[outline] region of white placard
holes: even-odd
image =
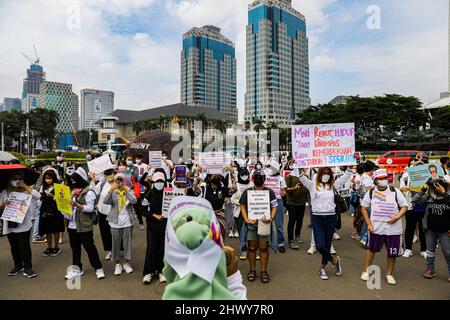
[[[281,198],[281,191],[280,182],[278,177],[266,177],[266,179],[264,185],[266,187],[272,189],[272,190],[277,198]]]
[[[356,165],[356,160],[354,156],[355,152],[355,127],[354,123],[346,123],[342,124],[329,124],[307,125],[292,126],[292,142],[293,156],[296,160],[295,167],[299,168],[322,167]]]
[[[259,220],[263,218],[270,219],[271,215],[270,197],[269,190],[249,190],[247,196],[248,220]]]
[[[149,151],[149,165],[156,169],[157,168],[161,168],[162,166],[162,151]]]
[[[111,162],[109,155],[106,154],[98,158],[88,162],[87,164],[88,164],[89,171],[94,173],[97,175],[105,171],[110,169],[114,169],[114,168]]]
[[[164,191],[163,196],[162,209],[162,213],[163,217],[167,218],[168,214],[169,208],[173,199],[176,197],[180,196],[184,196],[184,189],[172,188],[165,188]]]
[[[208,174],[222,174],[223,168],[229,166],[231,162],[231,155],[227,153],[221,152],[204,152],[199,154],[199,163],[202,168],[206,170]]]
[[[29,208],[32,199],[32,195],[23,193],[13,192],[9,196],[10,203],[5,208],[1,219],[7,221],[15,222],[19,224],[23,223],[26,214]]]
[[[395,215],[398,211],[398,205],[395,198],[395,193],[390,191],[384,192],[380,192],[376,189],[372,192],[371,213],[370,219],[375,222],[387,222],[391,220]]]

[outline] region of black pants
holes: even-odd
[[[134,210],[136,214],[140,225],[142,225],[144,223],[143,220],[142,210],[141,199],[138,199],[136,204],[133,205]],[[141,197],[145,196],[141,194]]]
[[[412,248],[414,235],[417,224],[418,224],[419,233],[420,247],[420,251],[422,252],[426,251],[426,237],[423,228],[422,221],[424,217],[424,212],[408,211],[405,217],[406,218],[405,239],[405,248],[411,250]]]
[[[96,270],[103,268],[100,260],[97,249],[94,243],[93,235],[93,231],[80,233],[72,229],[68,229],[70,244],[72,250],[73,256],[73,265],[78,266],[82,270],[81,256],[82,252],[81,247],[83,246],[88,255],[89,260],[92,267]]]
[[[11,253],[13,258],[14,264],[16,268],[23,268],[26,270],[32,270],[32,254],[31,250],[30,241],[31,229],[30,231],[19,233],[11,233],[7,235],[11,248]]]
[[[107,251],[112,251],[112,240],[111,229],[109,224],[107,220],[107,216],[103,214],[99,213],[99,222],[98,222],[104,251],[109,252]]]
[[[164,259],[165,236],[165,232],[152,232],[147,225],[147,245],[146,254],[143,272],[143,275],[161,273],[163,269],[164,265],[163,259]]]
[[[298,238],[300,237],[303,221],[305,210],[305,206],[300,206],[288,205],[287,208],[289,216],[288,227],[287,225],[288,237],[288,241],[293,241],[294,239],[294,226],[295,228],[295,237]]]

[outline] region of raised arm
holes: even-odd
[[[341,177],[336,180],[335,185],[336,190],[338,190],[338,191],[343,188],[348,181],[352,178],[353,174],[353,173],[351,170],[347,169],[345,173]]]
[[[314,186],[313,187],[313,182],[308,178],[306,176],[304,173],[305,172],[301,172],[299,176],[299,179],[303,186],[310,191],[312,190]]]

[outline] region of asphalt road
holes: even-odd
[[[269,271],[272,278],[270,284],[262,284],[259,279],[253,283],[244,282],[248,289],[248,299],[265,299],[285,300],[329,299],[336,300],[346,299],[387,300],[425,299],[429,300],[450,299],[450,284],[447,280],[447,269],[441,252],[438,251],[436,265],[437,277],[429,281],[421,276],[425,265],[422,257],[418,255],[419,243],[414,244],[415,255],[408,259],[398,258],[395,273],[398,286],[389,286],[382,276],[381,290],[368,290],[365,282],[359,279],[363,265],[364,251],[357,242],[351,239],[351,216],[343,215],[343,229],[339,232],[343,240],[334,241],[334,245],[342,261],[343,275],[338,278],[332,272],[332,268],[328,267],[330,280],[322,281],[317,275],[320,264],[320,254],[309,255],[305,252],[309,248],[310,231],[307,227],[310,218],[306,215],[302,238],[305,242],[298,251],[288,249],[285,254],[270,254]],[[164,290],[164,284],[154,283],[146,287],[142,282],[142,271],[146,244],[144,231],[139,231],[136,225],[134,232],[133,241],[134,260],[131,262],[135,272],[129,275],[113,276],[114,262],[104,260],[104,268],[107,278],[101,281],[96,280],[94,271],[90,268],[85,252],[83,252],[83,262],[86,273],[81,279],[81,290],[68,290],[64,278],[67,266],[71,264],[71,252],[66,233],[65,242],[61,245],[62,253],[57,257],[41,257],[42,251],[46,248],[46,244],[33,244],[33,269],[39,276],[34,279],[28,279],[21,275],[8,278],[7,273],[13,267],[9,244],[6,237],[0,238],[0,299],[65,299],[70,300],[79,299],[98,300],[113,299],[117,300],[130,299],[160,299]],[[384,251],[376,256],[374,263],[380,266],[383,276],[386,269],[386,255]],[[95,240],[102,259],[104,258],[98,227],[95,231]],[[248,268],[247,261],[240,261],[239,267],[245,278]],[[225,242],[237,248],[239,243],[234,239]]]

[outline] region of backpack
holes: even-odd
[[[397,192],[395,188],[393,186],[389,186],[389,189],[390,191],[395,193],[395,200],[397,204],[399,211],[401,208],[401,207],[398,202],[397,196]],[[373,192],[374,188],[373,187],[370,191],[370,201],[372,201]]]
[[[78,197],[77,198],[77,199],[81,198],[81,196],[86,194],[90,191],[93,191],[96,196],[95,202],[94,205],[94,210],[93,212],[89,214],[92,221],[94,225],[98,225],[99,213],[97,209],[97,208],[100,196],[95,192],[95,188],[91,187],[89,187],[82,191]],[[102,183],[102,189],[105,183],[106,183],[105,181],[103,185]]]

